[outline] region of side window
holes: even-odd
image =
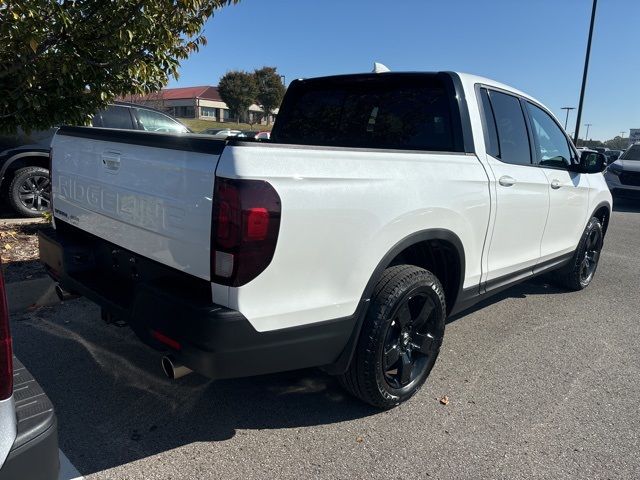
[[[506,163],[521,165],[531,165],[531,157],[529,140],[524,115],[518,98],[510,95],[494,91],[490,91],[489,95],[497,129],[498,141],[500,152],[500,159]]]
[[[119,106],[109,106],[107,109],[99,113],[102,119],[102,127],[108,128],[127,129],[134,129],[130,113],[128,108]]]
[[[139,122],[145,131],[162,132],[182,133],[186,132],[186,128],[169,117],[161,113],[150,110],[135,108]]]
[[[544,111],[531,103],[527,102],[527,107],[532,121],[532,125],[536,146],[537,162],[542,166],[564,168],[571,164],[571,151],[566,137],[562,130],[550,116]]]
[[[483,124],[485,141],[487,154],[488,154],[499,159],[500,153],[497,133],[495,119],[489,98],[487,90],[483,88],[480,90],[483,114]]]

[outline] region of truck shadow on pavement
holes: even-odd
[[[143,345],[129,329],[106,325],[101,321],[98,308],[86,300],[78,299],[52,307],[45,307],[14,316],[12,324],[15,352],[43,387],[55,405],[59,423],[60,447],[84,476],[196,442],[217,442],[248,434],[245,430],[261,430],[305,427],[342,422],[378,414],[378,410],[361,403],[344,392],[334,378],[314,369],[242,379],[212,382],[194,374],[172,382],[163,377],[160,367],[160,354]],[[479,308],[506,298],[540,294],[563,293],[541,280],[537,279],[508,290],[480,304]],[[450,321],[471,313],[467,311]]]
[[[164,379],[160,367],[160,354],[143,345],[129,329],[106,325],[101,321],[98,308],[87,301],[80,299],[14,316],[12,323],[15,352],[43,387],[55,406],[59,424],[60,447],[84,476],[195,442],[215,442],[246,434],[245,430],[277,429],[303,427],[341,422],[368,416],[379,412],[344,393],[334,378],[314,369],[235,380],[211,382],[193,373],[174,382]]]

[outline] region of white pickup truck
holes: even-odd
[[[590,151],[580,156],[554,116],[535,99],[506,85],[468,74],[441,72],[357,74],[294,81],[288,90],[269,141],[217,140],[197,135],[162,134],[97,128],[63,127],[56,133],[52,150],[54,228],[41,236],[41,258],[64,292],[83,295],[102,306],[104,319],[126,321],[144,342],[167,352],[162,362],[166,373],[174,378],[192,370],[214,379],[244,376],[316,366],[338,376],[348,391],[366,402],[386,409],[407,399],[419,389],[432,369],[442,343],[447,317],[508,286],[554,269],[557,280],[573,291],[587,287],[594,277],[613,202],[603,176],[604,156]]]

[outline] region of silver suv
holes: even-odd
[[[640,142],[632,145],[615,161],[608,166],[605,175],[607,183],[611,192],[614,197],[630,197],[640,199]]]

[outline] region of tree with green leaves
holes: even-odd
[[[44,129],[61,124],[85,124],[94,112],[104,107],[116,97],[131,94],[146,94],[160,89],[167,84],[170,76],[178,77],[178,63],[207,42],[201,32],[203,25],[216,9],[239,0],[0,0],[0,131],[13,131],[19,126],[31,130]]]
[[[269,116],[274,110],[280,106],[285,93],[286,89],[282,82],[281,78],[275,67],[265,67],[255,70],[254,73],[258,89],[258,93],[256,99],[257,104],[262,108],[267,120],[267,125],[269,122]]]
[[[218,91],[222,100],[226,103],[229,108],[232,117],[235,117],[238,123],[242,120],[248,120],[248,109],[256,100],[258,92],[258,87],[254,75],[250,73],[242,71],[229,71],[220,80],[218,86]]]
[[[612,139],[604,141],[604,146],[613,150],[626,150],[628,147],[630,142],[628,138],[624,138],[620,136],[616,136]]]

